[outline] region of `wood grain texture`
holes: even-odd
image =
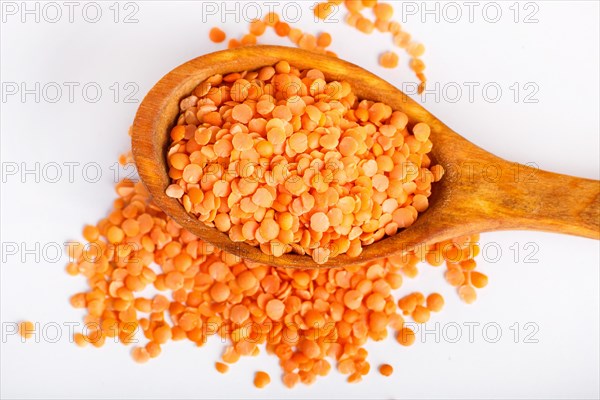
[[[294,48],[275,46],[252,46],[217,52],[196,58],[181,65],[164,76],[149,92],[139,107],[133,126],[132,147],[139,174],[156,204],[182,226],[204,240],[226,251],[257,262],[286,267],[316,268],[341,266],[359,263],[409,250],[422,243],[433,243],[463,235],[500,230],[536,230],[557,232],[596,239],[600,239],[600,181],[550,173],[503,160],[485,151],[463,138],[395,87],[364,69],[339,59]],[[327,264],[318,265],[310,257],[289,254],[278,258],[266,255],[257,248],[244,243],[233,243],[227,235],[205,225],[186,212],[178,200],[166,197],[165,190],[170,182],[167,172],[166,152],[170,141],[169,133],[177,118],[180,100],[190,94],[199,83],[215,73],[224,74],[246,70],[252,70],[275,63],[280,60],[286,60],[299,69],[319,68],[329,80],[347,80],[359,98],[385,102],[395,110],[401,110],[409,116],[409,125],[422,121],[431,126],[432,159],[446,168],[447,173],[442,180],[434,185],[429,209],[419,216],[415,224],[396,235],[367,246],[359,257],[353,258],[343,255],[330,259]]]

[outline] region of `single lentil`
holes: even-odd
[[[427,307],[430,311],[437,312],[441,311],[444,305],[444,299],[440,294],[436,293],[432,293],[426,298]]]
[[[226,364],[220,362],[216,362],[215,365],[216,370],[222,374],[227,373],[229,369],[229,366]]]
[[[398,65],[398,60],[399,60],[398,56],[395,52],[391,51],[390,51],[383,53],[380,57],[379,61],[380,65],[386,68],[396,68]]]
[[[391,365],[387,364],[382,364],[381,366],[380,364],[379,370],[380,374],[387,377],[387,376],[391,376],[393,373],[393,368]]]
[[[224,41],[226,38],[226,34],[220,29],[216,27],[212,27],[209,33],[209,36],[210,40],[216,43],[220,43]]]
[[[30,321],[23,321],[19,323],[19,333],[22,338],[26,339],[30,339],[35,333],[35,325]]]
[[[267,373],[262,371],[259,371],[255,373],[254,384],[257,388],[261,388],[261,389],[267,386],[270,382],[270,377]]]

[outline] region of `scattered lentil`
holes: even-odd
[[[216,362],[215,365],[216,370],[222,374],[227,373],[229,369],[229,366],[226,364],[220,362]]]
[[[379,61],[380,65],[386,68],[396,68],[398,65],[398,60],[399,60],[398,56],[395,52],[391,51],[390,51],[383,53],[380,57]]]
[[[425,65],[421,58],[425,51],[425,47],[420,43],[411,40],[411,35],[403,31],[399,22],[392,20],[394,12],[393,6],[389,3],[374,1],[366,1],[364,5],[361,1],[353,0],[343,2],[330,0],[316,4],[313,8],[313,12],[316,18],[326,21],[341,3],[349,13],[344,19],[347,24],[366,34],[371,34],[375,29],[392,37],[392,41],[395,45],[404,49],[409,56],[409,67],[413,70],[420,82],[418,90],[422,94],[426,84],[426,78],[423,73]],[[271,27],[278,36],[286,37],[294,44],[301,48],[313,51],[320,52],[336,57],[335,53],[327,49],[331,44],[331,34],[324,32],[317,36],[303,32],[282,20],[279,15],[269,11],[263,20],[254,20],[249,23],[248,33],[240,39],[230,39],[228,48],[253,45],[258,44],[257,37],[262,36],[267,28]],[[379,61],[381,66],[385,68],[396,68],[398,64],[398,57],[393,51],[388,51],[381,56]],[[211,29],[209,36],[212,41],[220,43],[227,37],[223,31],[216,27]],[[366,8],[371,8],[373,13],[373,20],[367,17],[361,13]]]
[[[216,43],[220,43],[224,41],[226,38],[226,34],[220,29],[216,27],[214,27],[209,31],[209,36],[210,40]]]
[[[267,386],[270,382],[270,377],[267,373],[262,371],[259,371],[255,373],[254,384],[257,388],[261,388],[261,389]]]
[[[417,305],[414,310],[412,314],[413,320],[418,323],[423,323],[427,322],[430,318],[430,309],[426,308],[421,305]]]
[[[19,323],[19,333],[22,338],[26,339],[30,339],[35,333],[35,328],[34,324],[30,321],[23,321]]]
[[[428,296],[426,300],[427,304],[427,308],[431,311],[436,312],[440,312],[444,305],[444,298],[439,294],[437,293],[433,293]]]
[[[476,264],[471,259],[478,254],[478,235],[463,237],[428,246],[424,250],[346,268],[311,270],[281,269],[240,260],[205,244],[183,229],[152,204],[142,184],[124,180],[117,185],[118,200],[113,211],[96,225],[99,236],[93,243],[105,253],[95,258],[84,257],[82,244],[71,262],[73,271],[86,277],[90,285],[90,290],[71,296],[72,306],[87,309],[86,323],[98,323],[98,328],[85,335],[74,334],[74,342],[79,346],[90,344],[100,348],[108,337],[117,337],[125,344],[132,344],[132,335],[139,326],[148,340],[147,344],[133,348],[131,355],[136,362],[143,363],[159,355],[167,342],[187,339],[201,346],[209,335],[224,335],[231,342],[214,368],[221,371],[244,355],[256,355],[262,342],[268,351],[278,357],[283,371],[282,381],[289,388],[301,382],[308,385],[331,370],[327,357],[337,361],[338,370],[347,375],[349,383],[359,382],[370,369],[364,344],[368,339],[381,340],[387,337],[387,326],[395,329],[397,341],[404,346],[412,345],[416,338],[399,312],[412,316],[415,321],[424,322],[429,311],[439,310],[441,297],[431,293],[427,298],[417,291],[400,299],[397,308],[391,291],[402,286],[402,276],[415,277],[418,261],[446,260],[448,271],[467,270],[461,274],[470,274],[459,287],[459,295],[466,303],[475,300],[475,288],[471,283]],[[124,234],[118,244],[109,241],[110,228],[131,225],[128,219],[138,221],[139,228],[134,236]],[[295,223],[292,212],[279,214],[277,226],[288,230]],[[136,293],[149,286],[171,295],[172,301],[161,293],[147,299]],[[132,248],[123,258],[114,250],[121,246]],[[113,217],[129,209],[127,219]],[[337,201],[342,216],[346,201]],[[154,261],[160,266],[157,272],[149,267]],[[202,326],[213,326],[217,329],[202,330]],[[280,195],[275,201],[287,203]],[[359,202],[353,199],[352,210]],[[253,230],[260,232],[258,223]],[[259,385],[266,381],[259,377]]]
[[[138,363],[145,363],[149,361],[150,357],[149,353],[147,351],[144,347],[134,347],[132,350],[132,358]]]
[[[391,365],[387,364],[382,364],[379,368],[379,370],[380,374],[387,377],[387,376],[391,376],[393,373],[393,368]]]

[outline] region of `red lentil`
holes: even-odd
[[[224,41],[226,38],[226,34],[220,29],[216,27],[212,27],[210,31],[209,36],[210,40],[216,43],[220,43]]]
[[[22,338],[26,339],[30,339],[35,333],[35,326],[33,322],[29,321],[23,321],[19,323],[19,333]]]
[[[267,386],[270,382],[270,377],[267,373],[262,371],[259,371],[255,373],[254,384],[257,388],[263,388]]]
[[[393,368],[391,365],[387,364],[382,364],[379,368],[379,370],[380,374],[387,377],[387,376],[391,376],[393,373]]]
[[[261,36],[265,31],[267,26],[264,21],[257,20],[250,23],[250,27],[249,29],[250,33],[256,36]]]
[[[413,330],[407,327],[405,327],[400,330],[397,335],[397,340],[401,345],[405,346],[409,346],[413,344],[415,340],[415,334]]]
[[[412,314],[413,320],[418,323],[424,323],[428,321],[430,317],[430,310],[426,308],[421,305],[417,305],[414,310]]]
[[[425,65],[421,58],[425,51],[425,47],[421,44],[411,40],[411,35],[403,31],[400,24],[392,19],[394,10],[391,4],[377,1],[369,1],[364,4],[360,1],[352,0],[343,2],[339,1],[327,1],[316,4],[313,8],[314,16],[322,20],[327,20],[334,11],[336,7],[343,3],[348,13],[345,19],[347,24],[366,34],[371,34],[375,28],[384,33],[388,33],[392,36],[394,44],[404,49],[410,57],[409,66],[415,73],[420,82],[419,87],[419,94],[425,89],[426,78],[423,73]],[[278,36],[287,37],[295,44],[301,48],[325,53],[335,57],[338,55],[326,49],[331,43],[331,36],[325,32],[317,36],[311,35],[291,26],[280,18],[275,12],[268,12],[262,21],[258,20],[251,21],[248,30],[250,35],[245,35],[240,39],[230,39],[228,48],[257,44],[257,37],[263,35],[267,27],[272,27]],[[395,68],[398,64],[398,56],[389,50],[380,57],[380,64],[385,68]],[[216,27],[210,31],[209,36],[212,41],[221,42],[225,40],[225,33]],[[361,13],[366,8],[372,8],[374,20],[370,19]]]
[[[98,323],[98,327],[87,334],[75,333],[72,339],[79,347],[91,343],[96,347],[102,346],[107,337],[116,337],[125,344],[132,343],[132,334],[139,326],[149,340],[144,347],[133,347],[132,358],[139,363],[159,355],[167,341],[188,339],[201,346],[207,336],[220,335],[229,339],[229,344],[215,368],[222,374],[243,355],[257,356],[260,343],[279,358],[284,386],[291,388],[299,383],[310,384],[319,376],[326,376],[332,367],[325,357],[335,360],[339,371],[347,375],[348,382],[359,382],[370,370],[366,351],[362,346],[368,338],[379,340],[386,338],[388,326],[395,330],[397,341],[403,346],[413,345],[416,333],[406,326],[390,291],[401,288],[404,277],[416,277],[418,261],[426,261],[435,266],[446,262],[446,279],[458,289],[459,297],[469,304],[476,299],[475,289],[487,285],[487,277],[475,270],[479,235],[467,236],[427,246],[425,250],[351,267],[305,271],[280,269],[239,260],[208,245],[180,227],[152,204],[142,184],[125,180],[117,184],[118,199],[113,212],[95,226],[84,227],[83,237],[101,247],[103,256],[90,261],[79,250],[66,268],[70,275],[82,275],[88,279],[89,291],[71,297],[72,306],[87,309],[86,323]],[[211,151],[224,157],[241,148],[268,159],[278,152],[277,147],[286,142],[292,152],[302,154],[315,144],[315,135],[297,132],[288,136],[285,123],[270,122],[271,137],[249,148],[248,132],[260,132],[264,123],[256,121],[275,112],[280,120],[290,122],[304,115],[307,122],[318,127],[329,110],[305,102],[301,93],[293,90],[284,106],[271,98],[256,102],[261,97],[242,90],[228,94],[251,109],[239,108],[235,113],[236,124],[248,124],[248,131],[241,127],[225,140],[222,132]],[[296,212],[323,201],[336,206],[315,216],[315,234],[327,234],[318,231],[338,224],[362,206],[363,198],[337,195],[327,189],[324,195],[299,196],[295,199],[288,193],[274,193],[267,188],[240,183],[238,189],[251,199],[242,206],[247,210],[265,210],[259,221],[245,223],[239,233],[240,237],[276,237],[282,243],[292,243],[289,234],[298,223]],[[168,193],[192,206],[211,205],[216,211],[219,197],[233,194],[231,183],[213,184],[212,191],[206,189],[200,180],[202,171],[195,167],[196,157],[210,157],[212,152],[205,150],[194,155],[176,151],[169,156],[172,180],[184,179],[189,187],[173,184]],[[372,1],[348,0],[344,4],[351,13],[352,24],[364,31],[378,30],[392,33],[395,41],[411,55],[410,65],[424,83],[422,55],[424,48],[410,39],[391,18],[393,10],[388,4]],[[332,38],[325,32],[316,37],[286,25],[275,13],[269,13],[263,21],[252,21],[249,34],[243,40],[230,39],[229,47],[254,44],[269,26],[286,34],[293,43],[315,51],[325,51]],[[426,297],[416,291],[400,299],[398,308],[418,322],[430,319],[429,311],[440,311],[445,300],[435,292]],[[382,213],[393,214],[384,232],[390,235],[413,222],[418,209],[425,209],[427,197],[413,192],[417,204],[411,210],[399,209],[400,202],[394,199],[380,201]],[[381,151],[378,156],[363,162],[363,170],[374,186],[383,189],[386,185],[385,176],[417,179],[413,172],[397,170]],[[359,103],[353,114],[358,123],[382,123],[388,111],[384,105]],[[276,80],[295,80],[299,71],[282,61],[273,67],[266,67],[257,72],[258,79],[268,81],[277,75],[289,75]],[[231,86],[244,77],[240,73],[225,77],[213,77],[197,87],[193,94],[199,98],[216,99],[209,90],[224,81]],[[402,113],[392,113],[389,122],[379,128],[380,138],[393,138],[401,126],[403,133],[409,119]],[[428,146],[429,128],[417,124],[404,135],[408,147]],[[304,76],[314,82],[305,89],[312,96],[325,93],[326,83],[320,71],[310,70]],[[343,157],[350,157],[359,150],[359,139],[349,134],[337,144]],[[350,254],[360,254],[356,239],[372,229],[367,220],[362,233],[352,231],[353,240],[341,240],[339,245]],[[228,118],[217,110],[204,113],[204,122],[223,128]],[[213,223],[223,232],[230,230],[232,223],[226,221],[226,212],[215,212]],[[201,130],[193,135],[199,146],[208,147],[214,132]],[[186,141],[187,129],[182,123],[171,131],[172,142]],[[172,296],[172,301],[163,295],[145,298],[136,293],[149,286]],[[336,1],[315,6],[315,15],[327,19],[329,7],[342,2]],[[270,381],[269,375],[261,371],[255,374],[255,386],[264,388]],[[434,182],[443,178],[443,167],[435,165],[429,167]],[[377,20],[371,22],[359,13],[365,8],[372,8]],[[272,214],[266,209],[288,206],[298,200],[291,210]],[[21,334],[33,330],[33,324],[25,321],[19,325]],[[381,375],[388,376],[394,371],[389,364],[379,366]],[[215,28],[209,36],[225,41],[225,33]],[[351,89],[341,82],[329,93]],[[328,137],[320,145],[333,146],[335,141]],[[201,326],[217,326],[216,331],[202,331]],[[286,182],[292,191],[300,190],[300,185]],[[258,342],[244,340],[250,335],[258,335]],[[157,262],[160,271],[156,274],[149,266]],[[121,156],[120,163],[128,162],[131,156]],[[193,101],[187,100],[182,105],[193,108]],[[251,329],[239,329],[252,323]],[[262,116],[255,119],[255,110]],[[241,133],[234,143],[232,137]]]
[[[215,365],[216,370],[222,374],[227,373],[229,369],[229,366],[226,364],[220,362],[216,362]]]
[[[379,62],[382,67],[386,68],[396,68],[398,64],[398,56],[395,52],[389,51],[384,53],[380,56]]]
[[[409,127],[407,115],[381,103],[357,99],[348,83],[325,80],[322,72],[315,69],[302,71],[281,60],[275,65],[251,72],[233,73],[221,78],[211,77],[197,87],[191,96],[181,101],[182,113],[171,135],[175,140],[169,150],[171,184],[166,191],[167,195],[180,201],[189,212],[208,225],[228,234],[232,241],[245,241],[260,248],[266,254],[277,256],[291,252],[306,254],[320,264],[342,253],[354,257],[360,255],[364,247],[413,224],[418,214],[428,209],[432,183],[443,174],[443,167],[434,165],[436,173],[431,172],[427,154],[432,148],[429,126],[421,122]],[[218,81],[229,95],[219,107],[203,88]],[[218,160],[222,163],[224,171],[208,180],[201,164]],[[183,283],[183,275],[171,273],[165,276],[165,286],[177,290]],[[112,226],[108,238],[114,243],[122,240],[121,227]],[[133,236],[140,227],[134,223],[122,224],[127,236]],[[300,46],[311,46],[315,36],[304,34],[300,40]],[[267,92],[257,92],[253,99],[247,99],[253,87],[273,88]],[[197,110],[193,123],[188,123],[185,114],[194,106]],[[195,134],[188,139],[180,135],[181,126]],[[255,77],[252,84],[244,78],[248,73]],[[206,119],[213,113],[219,114],[217,126],[214,118]],[[225,300],[228,292],[213,293]],[[262,158],[266,166],[253,167]],[[277,200],[288,195],[284,203]],[[211,104],[205,113],[201,109]],[[220,159],[217,153],[225,149]],[[282,26],[279,20],[274,27]]]
[[[444,305],[444,300],[442,296],[440,294],[436,293],[431,293],[427,298],[427,307],[430,311],[437,312],[441,311]]]
[[[145,363],[149,361],[150,357],[150,356],[147,350],[143,347],[134,347],[132,351],[132,358],[138,363]]]
[[[402,286],[401,275],[416,269],[417,253],[409,257],[399,256],[361,266],[319,270],[289,270],[253,264],[232,258],[212,247],[208,247],[176,224],[150,203],[148,195],[141,184],[124,181],[118,184],[122,208],[136,202],[140,230],[136,236],[123,236],[121,243],[109,244],[107,237],[109,228],[99,228],[100,236],[97,241],[101,247],[140,243],[147,234],[157,246],[152,251],[133,245],[134,250],[123,260],[112,251],[105,261],[89,262],[80,254],[71,262],[94,279],[89,292],[76,294],[70,299],[74,306],[88,308],[87,322],[101,322],[100,328],[86,336],[76,334],[73,341],[81,346],[89,342],[96,347],[102,346],[106,338],[116,335],[123,343],[130,343],[134,325],[141,327],[149,340],[147,344],[132,351],[132,356],[136,362],[146,362],[160,354],[163,346],[170,340],[188,339],[200,344],[204,342],[201,326],[214,321],[219,328],[213,333],[222,332],[232,343],[222,355],[223,362],[233,364],[243,355],[255,355],[258,351],[257,343],[245,341],[246,336],[261,333],[238,328],[251,323],[264,327],[267,350],[280,358],[284,372],[282,379],[286,386],[293,387],[299,382],[310,384],[319,376],[326,375],[330,368],[324,357],[331,356],[338,359],[338,369],[347,374],[349,382],[359,382],[371,367],[365,361],[366,351],[360,347],[370,337],[378,341],[385,338],[386,327],[390,326],[397,331],[396,338],[404,347],[413,344],[416,337],[397,312],[391,291]],[[449,269],[474,268],[474,263],[466,262],[475,252],[478,235],[431,246],[427,251],[454,258],[448,264]],[[400,311],[405,311],[417,321],[425,321],[418,313],[437,309],[434,293],[426,299],[420,292],[414,292],[399,300]],[[132,276],[140,279],[141,289],[149,285],[172,294],[172,302],[162,294],[149,299],[122,290]],[[178,289],[179,284],[166,286],[174,272],[181,273],[176,267],[184,271],[184,286]],[[462,285],[458,294],[467,302],[474,300],[474,287]],[[147,267],[156,259],[162,271],[157,275]],[[138,259],[141,263],[140,268],[132,268],[128,259]],[[112,289],[104,293],[97,284],[103,281]],[[149,317],[138,315],[138,310],[149,313]],[[316,341],[317,337],[330,338],[334,340]],[[290,214],[282,214],[281,221],[288,219]],[[167,323],[167,315],[174,324]]]

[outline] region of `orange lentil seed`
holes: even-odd
[[[374,7],[373,11],[377,19],[385,21],[390,21],[393,15],[393,8],[390,4],[384,3],[377,3]]]
[[[413,320],[418,323],[424,323],[428,321],[430,317],[430,311],[428,308],[424,307],[421,305],[417,305],[414,310],[412,314]]]
[[[325,48],[331,45],[332,39],[331,35],[327,32],[323,32],[317,36],[317,45],[323,48]]]
[[[263,388],[267,386],[270,382],[270,377],[267,373],[262,371],[258,371],[255,375],[254,382],[255,387],[259,388]]]
[[[215,364],[215,368],[219,373],[224,374],[228,372],[229,368],[230,367],[226,364],[220,362],[216,362]]]
[[[21,337],[25,339],[29,339],[34,336],[35,332],[35,326],[33,322],[29,321],[23,321],[19,323],[19,333]]]
[[[145,363],[149,361],[150,357],[150,356],[147,350],[143,347],[133,347],[131,355],[135,362],[140,363]]]
[[[427,297],[426,301],[427,307],[430,311],[437,312],[441,311],[444,305],[444,299],[440,294],[436,293],[432,293]]]
[[[85,336],[83,334],[79,333],[74,333],[73,337],[73,341],[77,346],[82,347],[86,346],[88,343]]]
[[[396,68],[398,65],[398,60],[399,60],[398,56],[395,52],[389,51],[384,53],[380,55],[379,61],[380,65],[385,68]]]
[[[471,273],[470,271],[470,276],[471,282],[474,287],[479,289],[484,287],[487,286],[488,281],[488,277],[484,274],[476,271],[472,271]]]
[[[220,43],[224,41],[226,38],[226,34],[220,29],[216,27],[212,27],[209,33],[209,36],[210,40],[216,43]]]
[[[250,23],[250,27],[249,29],[250,33],[256,36],[261,36],[265,31],[267,26],[264,21],[259,20],[255,20]]]
[[[415,341],[415,334],[413,330],[407,327],[401,329],[400,330],[397,335],[397,340],[400,344],[404,346],[408,346],[412,345]]]
[[[387,376],[391,376],[393,372],[393,368],[391,365],[387,364],[382,364],[381,366],[380,364],[379,370],[380,374],[387,377]]]
[[[459,288],[458,292],[460,297],[465,303],[469,304],[473,303],[476,299],[477,295],[475,289],[471,286],[467,285],[464,285]]]
[[[83,233],[84,238],[89,242],[94,242],[98,239],[100,234],[98,228],[94,226],[90,225],[86,225],[84,228]]]

